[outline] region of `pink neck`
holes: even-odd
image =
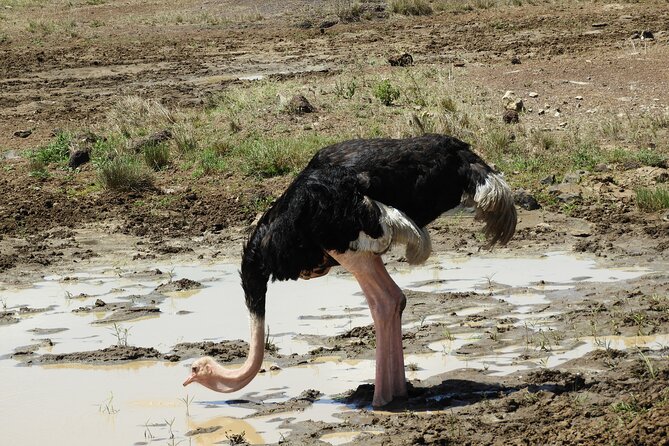
[[[246,386],[257,374],[261,367],[263,359],[264,353],[265,334],[264,329],[264,318],[258,318],[251,316],[251,334],[249,355],[244,363],[240,368],[232,370],[223,367],[217,363],[214,367],[213,372],[207,380],[200,383],[213,390],[226,393],[236,391]]]

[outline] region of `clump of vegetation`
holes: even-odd
[[[64,164],[69,158],[69,151],[72,138],[71,134],[67,132],[59,132],[56,136],[49,144],[28,152],[27,156],[29,161],[29,168],[32,176],[43,177],[48,176],[47,168],[51,163],[60,164]]]
[[[222,153],[214,148],[208,148],[201,153],[199,159],[195,172],[195,176],[209,175],[226,170],[226,163]]]
[[[147,166],[157,171],[162,169],[168,165],[170,161],[170,153],[169,146],[163,142],[159,144],[151,144],[145,147],[143,151],[144,159]]]
[[[270,177],[284,175],[298,171],[305,165],[317,150],[332,141],[328,138],[310,134],[291,138],[271,138],[259,137],[241,141],[230,151],[231,163],[239,165],[245,174],[262,177]]]
[[[389,80],[386,79],[378,83],[374,88],[373,93],[375,97],[381,101],[384,105],[389,106],[399,99],[400,95],[400,90],[391,84]]]
[[[652,188],[640,188],[636,190],[636,202],[639,209],[646,211],[652,212],[665,209],[669,209],[669,187],[659,186]]]
[[[390,0],[389,5],[390,11],[397,14],[418,16],[421,15],[429,15],[433,13],[432,7],[428,1],[424,0]]]
[[[226,432],[226,437],[230,445],[245,445],[249,444],[245,437],[245,431],[238,433]]]
[[[154,179],[150,172],[139,162],[137,158],[127,155],[120,155],[108,160],[100,161],[98,174],[103,187],[109,190],[118,191],[133,191],[149,189],[153,187]]]
[[[358,2],[353,2],[349,0],[338,0],[334,2],[334,11],[336,16],[343,22],[350,22],[359,21],[363,15],[364,9],[362,5]]]

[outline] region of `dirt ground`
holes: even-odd
[[[595,111],[619,113],[669,109],[669,9],[664,1],[619,2],[552,2],[438,13],[430,16],[406,18],[386,14],[381,3],[363,3],[373,12],[364,22],[340,23],[323,2],[293,0],[286,2],[182,2],[172,14],[182,14],[182,21],[159,26],[145,19],[169,11],[168,2],[83,2],[70,9],[0,2],[0,80],[0,284],[26,286],[44,274],[106,264],[121,256],[138,262],[219,259],[235,261],[256,214],[249,201],[279,195],[290,179],[272,179],[250,189],[243,178],[199,179],[177,175],[161,177],[154,191],[128,194],[84,193],[96,178],[92,167],[84,165],[74,183],[65,171],[43,180],[31,177],[21,151],[47,142],[55,128],[85,129],[97,126],[114,97],[135,93],[179,107],[201,107],[209,97],[249,74],[310,78],[348,71],[371,55],[383,58],[406,50],[417,63],[460,64],[470,80],[503,93],[507,90],[536,90],[543,101],[562,104],[562,111],[597,120]],[[379,412],[363,410],[347,412],[345,429],[384,431],[357,438],[357,444],[522,445],[669,445],[669,349],[656,350],[599,349],[554,369],[540,368],[499,378],[488,375],[485,370],[454,372],[413,383],[410,398]],[[514,257],[554,251],[582,252],[612,266],[646,266],[657,273],[611,286],[580,284],[567,304],[556,291],[551,292],[552,325],[568,336],[558,342],[577,342],[578,333],[621,336],[669,334],[669,212],[640,212],[631,201],[634,186],[665,183],[669,175],[666,163],[655,166],[619,165],[576,174],[578,180],[559,191],[580,197],[571,206],[522,211],[516,236],[500,253]],[[468,220],[445,215],[430,226],[436,252],[477,255],[480,243]],[[332,353],[349,358],[373,358],[373,337],[370,327],[324,341],[329,347],[298,357],[272,357],[283,368]],[[450,313],[461,307],[492,302],[488,295],[410,293],[406,321],[417,320],[427,311]],[[490,314],[462,322],[462,331],[483,330],[489,338],[458,353],[475,357],[491,346],[501,332],[510,344],[527,338],[520,328],[508,329]],[[116,349],[76,358],[35,357],[29,347],[15,353],[25,362],[136,360],[161,356],[147,345],[143,351]],[[237,361],[247,353],[243,341],[219,345],[180,345],[160,360],[179,360],[207,353],[226,361]],[[442,324],[422,325],[404,335],[406,352],[424,352],[428,343],[444,337]],[[317,438],[342,427],[308,421],[297,426],[284,444],[324,444]],[[13,32],[30,27],[30,21],[62,23],[69,15],[82,25],[72,35],[63,30]],[[364,385],[341,399],[362,406],[371,400],[372,386]],[[266,410],[283,411],[311,404],[319,396],[316,389],[304,397]],[[127,305],[108,310],[124,320],[146,315]],[[0,312],[0,326],[17,322],[12,310]],[[538,361],[543,350],[533,347],[524,361]],[[634,32],[653,31],[653,40],[632,39]],[[27,138],[15,133],[30,130]],[[511,64],[514,55],[523,63]]]

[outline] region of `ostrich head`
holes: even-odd
[[[213,380],[215,367],[218,365],[212,357],[202,357],[194,362],[191,367],[191,373],[184,382],[183,387],[193,382],[197,382],[213,390],[216,390],[216,386]]]

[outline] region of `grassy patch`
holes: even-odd
[[[115,191],[133,191],[149,189],[153,187],[153,176],[137,158],[127,156],[118,156],[110,160],[100,162],[98,172],[101,183],[105,189]]]
[[[302,137],[273,139],[262,137],[243,141],[231,150],[232,162],[240,166],[244,174],[261,177],[269,177],[285,175],[298,171],[306,164],[317,150],[333,141],[316,135],[306,135]]]
[[[144,160],[147,165],[154,170],[161,170],[169,164],[170,160],[170,153],[169,146],[164,143],[160,144],[154,144],[146,146],[143,151]]]
[[[665,186],[660,186],[652,188],[640,188],[635,191],[636,195],[636,203],[640,210],[651,212],[657,211],[665,209],[669,209],[669,188]]]
[[[396,87],[391,84],[389,80],[383,80],[376,84],[373,91],[373,95],[380,100],[383,105],[389,106],[399,99],[400,95],[400,90]]]
[[[433,13],[433,9],[429,2],[425,0],[389,0],[389,8],[391,12],[408,16],[429,15]]]
[[[27,155],[29,162],[29,169],[32,176],[43,178],[48,176],[47,168],[51,163],[64,164],[69,158],[69,151],[72,135],[66,132],[61,132],[48,144],[37,149],[28,152]]]

